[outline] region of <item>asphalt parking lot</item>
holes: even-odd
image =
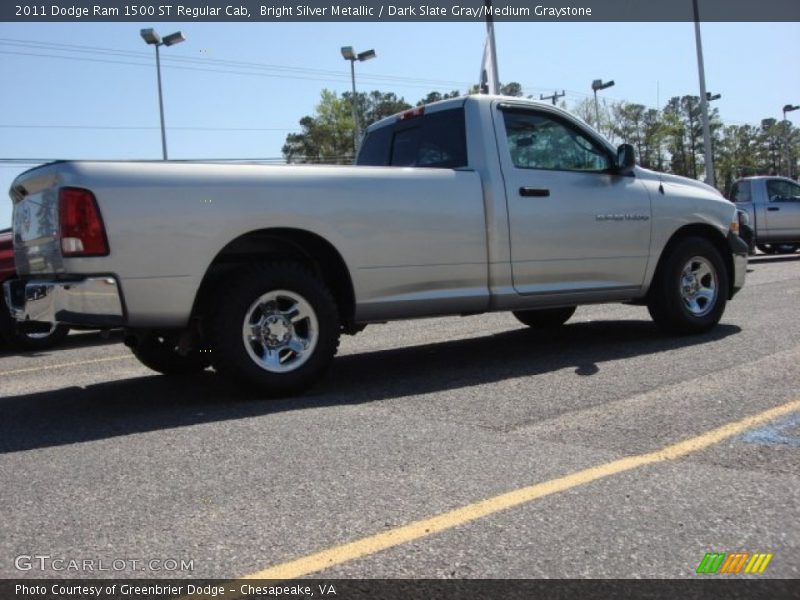
[[[509,314],[422,320],[372,326],[358,336],[345,338],[331,374],[304,397],[267,401],[233,392],[211,372],[199,377],[170,379],[141,367],[117,338],[74,333],[61,349],[24,355],[0,350],[0,578],[94,576],[236,578],[251,575],[263,577],[568,578],[693,578],[705,553],[772,553],[764,573],[739,577],[797,578],[800,568],[800,254],[793,257],[758,257],[751,264],[746,288],[729,305],[721,324],[710,335],[675,339],[658,334],[644,308],[616,305],[581,307],[564,329],[543,334],[525,329]],[[91,560],[95,571],[55,569],[54,560]],[[167,561],[190,563],[191,569],[166,569]]]

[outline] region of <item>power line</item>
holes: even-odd
[[[271,71],[276,71],[283,77],[298,79],[323,80],[347,80],[348,74],[339,71],[335,71],[252,62],[176,56],[165,57],[163,62],[172,68],[245,75],[264,75]],[[57,44],[0,38],[0,44],[32,50],[48,50],[65,52],[99,54],[112,57],[141,59],[142,63],[116,60],[109,60],[93,57],[45,54],[7,50],[0,50],[3,54],[48,58],[57,58],[71,60],[150,67],[149,54],[87,46],[78,46],[66,44]],[[468,86],[472,84],[462,81],[451,81],[404,77],[388,75],[365,75],[363,79],[378,82],[388,82],[401,83],[415,87],[444,86]],[[233,67],[254,70],[246,72],[205,68],[199,68],[198,65],[206,67]]]
[[[237,61],[226,59],[216,59],[208,57],[201,58],[176,55],[164,56],[163,62],[203,64],[243,67],[252,69],[286,71],[337,77],[347,77],[340,71],[328,70],[245,61]],[[25,47],[35,49],[48,49],[66,52],[76,52],[138,58],[147,61],[142,65],[149,65],[150,54],[146,53],[89,46],[20,40],[8,38],[0,38],[0,44]],[[449,81],[385,75],[368,75],[369,78],[432,84],[441,85],[465,85],[464,81]]]
[[[157,130],[161,127],[153,126],[105,126],[83,125],[59,125],[23,124],[0,124],[0,128],[11,129],[59,129],[88,130]],[[263,128],[255,127],[212,127],[190,126],[177,126],[173,127],[168,127],[169,130],[188,131],[260,132],[269,131],[294,131],[296,127]]]

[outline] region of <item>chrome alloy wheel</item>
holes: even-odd
[[[717,275],[713,265],[707,258],[700,256],[695,256],[688,261],[682,269],[680,281],[680,294],[685,307],[694,317],[703,317],[712,311],[717,301],[718,289]]]
[[[242,332],[244,344],[252,360],[260,367],[268,372],[283,373],[293,371],[305,363],[313,354],[319,338],[319,326],[316,314],[311,305],[301,296],[295,292],[284,290],[275,290],[263,294],[249,307],[244,319]]]

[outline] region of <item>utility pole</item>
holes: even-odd
[[[553,95],[549,96],[545,96],[541,94],[540,95],[540,101],[543,100],[552,100],[552,105],[556,106],[556,103],[557,99],[565,96],[565,92],[563,89],[560,94],[556,91],[554,91]]]
[[[712,187],[715,186],[715,179],[712,152],[711,149],[711,138],[708,111],[708,95],[706,88],[699,15],[698,0],[693,0],[693,5],[698,68],[700,88],[700,100],[703,125],[704,149],[705,161],[705,182]]]

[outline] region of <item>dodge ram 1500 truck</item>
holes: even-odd
[[[369,127],[355,166],[281,166],[176,162],[56,162],[22,173],[11,186],[18,279],[5,285],[6,299],[16,319],[127,329],[126,342],[142,363],[161,373],[189,373],[213,365],[216,371],[273,395],[298,391],[320,378],[334,357],[341,333],[355,333],[370,323],[419,317],[510,311],[523,323],[534,328],[559,326],[568,320],[578,304],[617,302],[646,304],[655,322],[670,333],[704,332],[715,325],[746,276],[747,248],[737,235],[736,209],[713,188],[685,178],[652,172],[636,166],[631,145],[615,148],[582,121],[553,106],[510,97],[471,96],[439,102],[385,119]]]
[[[763,252],[770,254],[781,253],[794,253],[800,246],[800,184],[788,178],[772,176],[758,176],[739,179],[732,185],[730,199],[735,203],[737,208],[747,213],[750,226],[754,233],[756,247]]]

